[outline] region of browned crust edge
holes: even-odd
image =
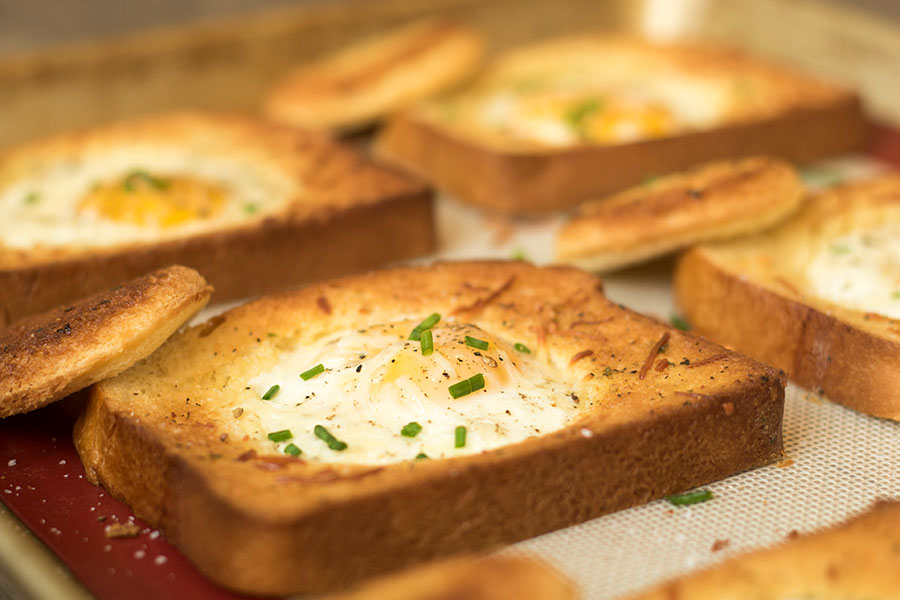
[[[835,103],[819,107],[792,111],[776,118],[695,132],[679,136],[612,146],[586,146],[540,153],[519,153],[496,150],[462,138],[406,113],[394,118],[378,138],[376,149],[381,156],[424,174],[438,186],[472,204],[507,213],[537,213],[568,208],[590,197],[607,194],[640,182],[643,178],[686,168],[706,161],[766,154],[801,163],[862,148],[867,139],[869,127],[863,116],[861,101],[857,96],[849,96]]]
[[[698,333],[784,371],[798,384],[843,405],[874,416],[900,421],[900,343],[877,336],[804,304],[762,287],[717,264],[699,247],[684,253],[677,264],[674,279],[676,302]]]
[[[565,527],[776,461],[782,454],[781,426],[784,396],[784,380],[773,372],[761,381],[733,386],[717,395],[692,394],[675,408],[649,412],[642,419],[593,433],[574,426],[535,445],[527,452],[489,453],[484,460],[457,462],[444,468],[424,471],[420,477],[400,478],[390,487],[377,486],[371,493],[334,502],[325,501],[291,522],[270,522],[244,510],[236,499],[217,495],[207,485],[209,464],[191,461],[158,443],[149,431],[127,416],[110,410],[94,393],[75,429],[75,442],[91,480],[102,483],[115,497],[131,502],[135,513],[160,529],[209,577],[228,588],[248,593],[277,594],[340,589],[361,578],[439,557],[487,549]]]
[[[198,270],[215,289],[214,300],[218,302],[263,294],[334,276],[348,274],[433,252],[436,242],[433,221],[432,193],[427,188],[416,186],[409,192],[332,214],[302,220],[270,219],[253,228],[215,233],[102,255],[84,256],[57,262],[0,270],[0,327],[25,317],[119,284],[157,268],[172,264],[181,264]]]

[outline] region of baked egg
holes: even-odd
[[[97,247],[139,242],[154,242],[231,226],[270,214],[284,207],[296,184],[280,171],[233,157],[206,155],[175,146],[134,145],[102,150],[88,150],[79,155],[44,161],[0,187],[0,245],[11,248],[26,249],[38,247]]]
[[[830,240],[822,245],[810,261],[806,274],[809,288],[819,297],[835,304],[857,310],[875,313],[900,320],[900,223],[888,223],[879,227],[850,233]]]
[[[561,379],[521,344],[511,345],[473,324],[444,320],[421,332],[421,339],[416,339],[417,321],[409,320],[332,334],[315,342],[282,352],[275,366],[257,375],[247,384],[259,399],[242,407],[245,414],[258,421],[258,435],[264,452],[285,453],[316,461],[364,464],[382,464],[406,460],[444,458],[478,453],[555,431],[571,423],[593,399],[560,383]]]

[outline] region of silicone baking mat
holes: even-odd
[[[866,417],[789,385],[784,420],[787,459],[779,464],[740,474],[709,486],[715,498],[700,505],[678,508],[660,500],[510,546],[505,552],[543,556],[576,582],[586,599],[610,599],[718,561],[745,550],[773,545],[793,531],[806,532],[840,521],[883,497],[900,498],[900,423]],[[39,538],[92,594],[101,599],[214,598],[237,598],[209,582],[157,531],[134,519],[127,508],[87,481],[71,442],[72,407],[55,405],[32,414],[0,421],[0,496],[7,507]],[[522,256],[539,263],[550,262],[556,219],[522,222],[488,217],[443,197],[437,204],[442,258],[504,257]],[[667,319],[674,313],[669,284],[672,261],[661,261],[606,278],[607,295],[636,309]],[[879,131],[872,155],[822,163],[803,172],[809,184],[816,186],[878,173],[900,157],[900,135]],[[133,528],[134,537],[108,538],[106,528],[116,524]],[[4,557],[13,574],[29,566]]]

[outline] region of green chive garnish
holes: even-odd
[[[455,430],[455,448],[461,448],[465,446],[466,442],[466,435],[467,431],[465,426],[458,426]]]
[[[37,203],[40,199],[39,195],[35,192],[29,192],[24,199],[24,203],[27,205],[33,205]]]
[[[430,458],[424,453],[419,453],[415,458],[417,460],[426,459]]]
[[[302,454],[302,450],[294,444],[290,442],[284,449],[284,453],[296,457]]]
[[[484,375],[479,373],[467,379],[454,384],[448,387],[451,396],[455,399],[464,396],[481,389],[485,387]]]
[[[523,344],[519,343],[515,343],[514,348],[518,351],[524,353],[529,354],[532,352],[531,351],[528,347]]]
[[[594,113],[598,111],[602,108],[602,102],[597,98],[590,98],[576,104],[569,109],[565,116],[566,121],[575,129],[580,130],[584,125],[586,120]]]
[[[316,425],[314,428],[314,434],[326,443],[330,449],[337,451],[342,451],[347,448],[348,445],[344,442],[338,440],[321,425]]]
[[[892,294],[892,298],[895,299],[900,299],[900,291],[894,291]]]
[[[433,313],[424,320],[412,330],[408,339],[416,341],[420,340],[420,336],[423,331],[428,330],[435,326],[440,321],[441,317],[439,313]]]
[[[465,344],[472,347],[482,350],[487,350],[489,346],[489,342],[472,337],[468,336],[465,336]]]
[[[274,432],[268,433],[268,439],[274,442],[280,442],[285,441],[292,438],[293,436],[291,431],[286,429]]]
[[[689,331],[691,328],[688,322],[683,318],[677,315],[672,314],[670,318],[672,325],[676,328],[683,331]]]
[[[527,261],[528,259],[527,255],[524,250],[520,248],[513,251],[511,255],[512,260],[521,261]]]
[[[321,373],[325,370],[324,366],[321,363],[300,374],[300,377],[305,381],[310,379]]]
[[[243,206],[244,213],[249,214],[253,214],[257,212],[258,211],[258,207],[256,204],[252,203],[248,203]]]
[[[154,188],[161,190],[165,190],[170,186],[170,182],[163,178],[156,177],[143,170],[136,170],[127,175],[123,184],[126,191],[134,191],[138,182],[144,182]]]
[[[689,492],[683,494],[667,496],[666,499],[670,504],[677,506],[683,506],[695,504],[707,501],[713,498],[713,493],[707,489],[702,490],[697,490]]]
[[[848,245],[844,244],[833,244],[831,247],[831,251],[835,254],[839,255],[851,253],[851,249]]]
[[[401,429],[401,436],[412,438],[417,436],[421,431],[422,427],[419,423],[415,422],[410,422]]]
[[[269,388],[267,392],[262,396],[262,400],[270,400],[276,396],[280,389],[280,385],[276,384]]]
[[[433,335],[431,329],[420,332],[421,352],[423,356],[428,356],[432,354],[434,349],[433,342]]]

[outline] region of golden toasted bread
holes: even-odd
[[[867,512],[835,527],[788,541],[774,548],[738,556],[710,569],[666,583],[647,592],[631,596],[627,600],[737,600],[786,599],[847,600],[851,599],[894,600],[900,593],[900,502],[880,502]]]
[[[441,556],[484,549],[574,524],[770,462],[780,457],[784,379],[777,371],[714,344],[643,317],[606,300],[595,277],[572,268],[539,268],[520,262],[466,262],[394,269],[333,281],[252,302],[177,335],[140,365],[93,387],[85,413],[76,425],[75,443],[88,475],[162,531],[205,573],[230,589],[267,594],[332,590],[364,577]]]
[[[679,306],[698,332],[785,371],[796,382],[850,408],[881,417],[900,419],[900,218],[900,177],[893,175],[881,179],[834,188],[811,198],[794,218],[770,232],[730,242],[696,247],[683,256],[676,269],[675,290]]]
[[[363,127],[413,103],[442,93],[471,77],[481,64],[484,52],[484,42],[480,34],[468,27],[446,20],[432,19],[411,24],[356,43],[310,64],[299,67],[273,86],[267,97],[264,106],[264,114],[278,121],[307,128],[348,130]]]
[[[497,211],[523,213],[565,209],[587,199],[618,191],[643,179],[712,160],[771,154],[798,163],[858,148],[864,142],[866,127],[856,95],[721,47],[682,43],[657,44],[632,38],[604,36],[561,38],[512,51],[501,58],[471,87],[455,95],[405,111],[392,120],[378,139],[378,150],[384,156],[423,173],[434,182],[464,200]]]
[[[115,376],[154,351],[185,322],[205,306],[213,290],[195,270],[173,265],[149,274],[112,289],[24,320],[0,331],[0,418],[37,409],[104,379]]]
[[[475,600],[520,600],[526,598],[545,600],[574,600],[579,597],[574,586],[548,565],[531,559],[509,556],[492,556],[479,559],[470,557],[446,560],[368,581],[348,593],[329,596],[327,600],[436,600],[440,599]]]
[[[607,271],[642,262],[703,241],[728,239],[742,234],[755,233],[782,221],[798,208],[803,198],[803,185],[792,167],[781,160],[761,157],[708,163],[686,172],[665,176],[607,198],[589,201],[579,206],[573,217],[564,224],[557,237],[556,254],[558,260],[591,270]]]
[[[249,118],[198,113],[179,113],[125,122],[29,144],[0,155],[0,325],[98,291],[168,264],[184,264],[200,271],[216,288],[218,300],[256,295],[325,276],[355,271],[426,252],[433,247],[430,194],[424,186],[373,164],[352,151],[319,136]]]

